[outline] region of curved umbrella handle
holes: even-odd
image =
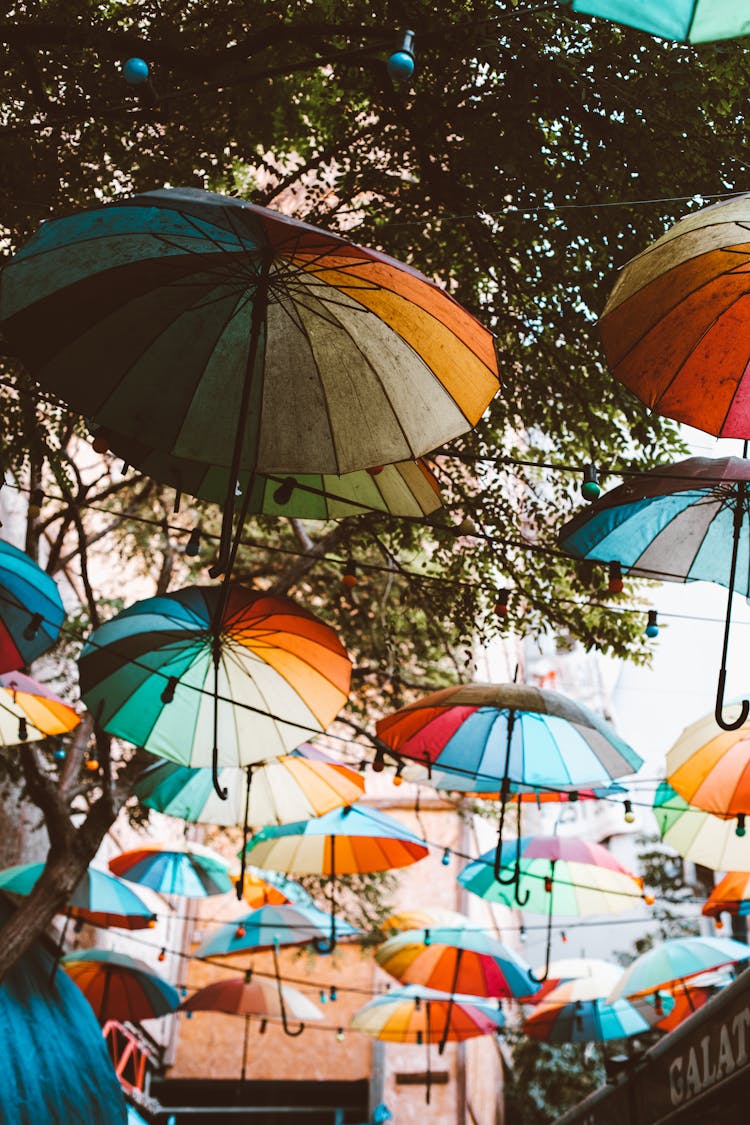
[[[463,949],[459,948],[457,954],[454,969],[453,978],[450,991],[450,998],[447,1010],[445,1016],[445,1023],[438,1047],[438,1054],[442,1056],[448,1039],[450,1028],[450,1020],[453,1010]]]
[[[285,1034],[289,1037],[295,1038],[302,1034],[305,1027],[304,1023],[300,1023],[299,1027],[295,1030],[291,1030],[287,1020],[283,991],[278,961],[278,953],[276,941],[272,947],[274,963],[274,970],[277,984],[283,1029]]]
[[[750,714],[750,702],[742,699],[740,713],[736,720],[732,722],[726,721],[723,716],[724,693],[726,677],[726,670],[723,666],[719,673],[715,711],[715,719],[718,726],[724,730],[729,731],[737,730],[745,724]]]
[[[550,968],[552,929],[553,895],[552,890],[550,888],[546,934],[546,942],[545,965],[543,972],[539,977],[532,969],[529,969],[529,975],[533,982],[539,984],[543,983],[548,979]],[[554,874],[554,860],[553,862],[553,876]]]
[[[213,647],[214,682],[213,693],[213,737],[212,760],[212,778],[214,789],[221,800],[226,800],[228,796],[228,789],[222,787],[219,780],[218,765],[218,724],[219,690],[220,644],[218,634],[215,633]]]
[[[507,801],[507,788],[504,780],[500,798],[501,805],[497,841],[494,857],[493,874],[495,881],[505,886],[509,886],[517,882],[520,873],[518,864],[520,844],[520,837],[518,837],[516,863],[509,877],[501,875],[501,858],[505,817]]]
[[[236,895],[238,901],[242,901],[243,897],[245,876],[247,863],[248,824],[250,793],[252,781],[252,766],[248,766],[247,770],[245,804],[244,815],[240,876],[235,885]]]
[[[330,877],[331,885],[331,922],[330,935],[328,939],[316,939],[313,944],[318,953],[325,954],[332,953],[336,947],[337,943],[335,920],[336,916],[335,873],[335,836],[331,836],[331,873]]]

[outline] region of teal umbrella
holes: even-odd
[[[192,843],[187,843],[181,846],[151,843],[145,846],[124,852],[109,861],[110,870],[128,881],[142,884],[161,894],[183,896],[189,898],[199,898],[226,893],[232,889],[232,882],[228,874],[229,864],[214,850]]]
[[[56,643],[65,614],[57,585],[27,554],[6,542],[0,540],[0,672],[17,670],[28,665]]]
[[[0,989],[0,1120],[7,1125],[126,1125],[125,1101],[95,1017],[80,991],[63,972],[51,976],[55,962],[42,945],[36,941],[10,970]],[[4,924],[12,913],[8,904],[0,900],[0,923]]]
[[[707,42],[750,35],[750,15],[745,4],[737,0],[566,0],[573,11],[601,17],[639,29],[661,37],[689,43]]]
[[[646,996],[662,989],[684,985],[685,981],[713,970],[745,961],[750,957],[750,946],[728,938],[702,936],[668,939],[636,958],[625,970],[619,981],[607,997],[610,1002],[622,997],[629,998]]]
[[[93,925],[122,928],[133,930],[151,927],[155,919],[154,912],[125,881],[90,866],[70,895],[65,906],[65,912],[71,916]],[[24,896],[32,892],[45,867],[44,863],[16,865],[0,872],[0,890]]]

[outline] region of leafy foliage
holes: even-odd
[[[512,1055],[512,1067],[506,1075],[505,1094],[506,1119],[514,1125],[548,1125],[562,1116],[604,1083],[605,1074],[601,1056],[594,1044],[572,1044],[550,1045],[521,1035],[504,1031],[504,1036]]]

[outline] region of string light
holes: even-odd
[[[645,630],[645,634],[650,638],[655,638],[659,633],[659,628],[656,610],[649,610],[647,624]]]
[[[618,594],[622,592],[624,587],[620,563],[615,561],[609,562],[608,575],[608,592],[614,594]]]
[[[629,824],[633,823],[635,820],[635,816],[633,809],[632,801],[629,799],[624,800],[624,821]]]
[[[187,543],[185,547],[185,555],[189,557],[196,557],[200,555],[201,537],[201,532],[199,527],[195,527],[191,532]]]
[[[601,493],[601,487],[598,480],[597,470],[595,465],[592,463],[585,466],[583,470],[583,482],[581,488],[581,492],[584,498],[591,502],[597,499]]]

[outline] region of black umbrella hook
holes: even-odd
[[[731,723],[723,718],[724,694],[727,673],[726,669],[731,617],[731,609],[735,578],[740,537],[744,517],[745,495],[746,489],[744,481],[739,481],[733,524],[733,543],[731,560],[721,666],[718,678],[715,712],[715,719],[719,727],[727,731],[737,730],[745,724],[750,714],[750,702],[742,699],[739,716]],[[747,455],[747,441],[743,452]]]
[[[317,939],[312,943],[319,954],[327,954],[332,953],[335,949],[337,944],[336,927],[335,923],[336,913],[335,879],[336,875],[335,856],[335,835],[331,835],[330,839],[331,843],[331,863],[330,874],[331,896],[331,909],[330,913],[331,919],[330,936],[326,939]]]
[[[542,984],[548,979],[550,968],[550,964],[552,933],[553,899],[554,883],[554,875],[556,861],[551,859],[551,868],[549,876],[544,885],[548,886],[549,894],[546,933],[546,942],[545,965],[542,975],[537,976],[533,969],[529,969],[529,975],[533,982],[537,984]]]
[[[300,1023],[299,1027],[295,1030],[291,1030],[287,1020],[281,977],[279,968],[277,943],[275,940],[272,946],[274,964],[274,968],[278,991],[283,1030],[288,1037],[297,1037],[303,1033],[305,1027],[304,1023]]]

